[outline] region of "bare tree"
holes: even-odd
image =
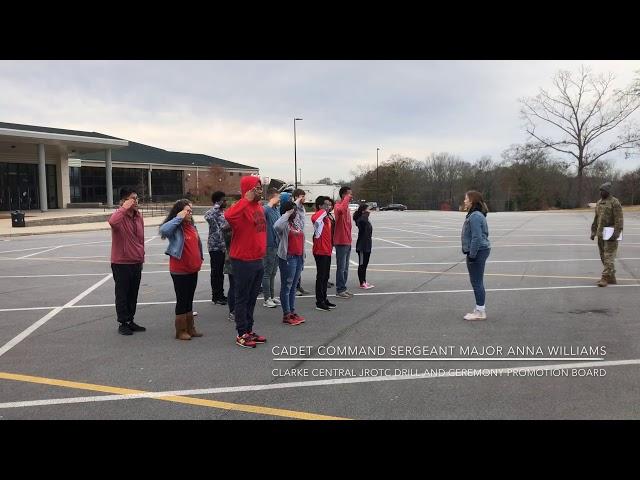
[[[629,117],[640,107],[640,95],[634,94],[632,86],[622,91],[612,89],[613,74],[595,76],[588,68],[582,66],[576,74],[568,71],[558,71],[553,80],[553,92],[541,88],[537,96],[520,99],[522,116],[527,122],[527,131],[540,148],[551,149],[570,156],[577,169],[578,203],[583,204],[585,200],[583,180],[585,170],[607,154],[619,150],[629,150],[635,147],[640,140],[640,132],[632,123]],[[555,131],[556,135],[548,136],[539,131],[538,125],[542,125]]]
[[[321,179],[316,182],[320,184],[332,185],[332,182],[330,177],[325,177]]]

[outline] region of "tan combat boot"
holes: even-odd
[[[176,315],[175,321],[176,335],[176,339],[185,340],[191,340],[191,336],[188,334],[187,317],[185,313],[180,315]]]
[[[615,274],[611,274],[613,275],[609,275],[608,280],[608,284],[617,284],[617,280],[615,276]]]
[[[606,287],[608,284],[607,277],[603,275],[599,282],[597,283],[598,287]]]
[[[190,312],[186,314],[187,322],[187,333],[192,337],[201,337],[204,335],[201,333],[196,331],[194,323],[194,317],[193,312]]]

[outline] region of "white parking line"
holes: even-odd
[[[376,240],[379,240],[387,242],[393,244],[398,245],[405,248],[410,248],[410,247],[404,244],[396,242],[382,238],[378,237],[372,237]]]
[[[441,238],[441,236],[424,232],[413,231],[411,230],[406,230],[393,227],[390,227],[380,226],[376,228],[379,228],[388,229],[405,232],[407,233],[411,233],[428,236],[432,237]]]
[[[453,290],[429,290],[407,291],[376,292],[358,293],[353,294],[356,296],[373,296],[396,295],[424,295],[441,294],[472,293],[473,289],[455,289]],[[571,285],[569,286],[522,287],[506,288],[486,288],[486,292],[507,292],[530,291],[542,291],[572,289],[601,288],[596,285]],[[110,303],[108,304],[72,305],[38,307],[16,308],[0,309],[0,312],[6,312],[36,310],[94,308],[113,308],[116,304]],[[175,300],[170,301],[148,302],[140,302],[136,304],[139,306],[146,306],[175,304]],[[613,289],[629,287],[640,287],[640,283],[636,284],[627,284],[609,285],[606,289]],[[211,298],[200,300],[193,300],[193,303],[211,303]],[[315,295],[303,295],[296,297],[298,299],[311,298],[315,299]],[[330,294],[329,297],[336,297]]]
[[[53,310],[15,337],[0,348],[0,356],[4,355],[7,352],[30,335],[32,333],[39,328],[65,308],[69,308],[109,280],[112,276],[112,274],[108,274],[107,276],[68,302],[63,306],[54,308]]]
[[[616,366],[639,365],[640,359],[630,359],[626,360],[598,361],[575,361],[568,363],[562,363],[522,367],[484,368],[473,367],[452,369],[443,373],[426,373],[414,375],[399,375],[358,377],[317,380],[228,387],[219,387],[185,390],[178,390],[119,395],[105,395],[25,401],[19,401],[0,403],[0,409],[69,404],[156,398],[170,396],[185,396],[204,395],[299,388],[356,384],[392,381],[412,381],[442,378],[467,377],[475,375],[473,370],[489,370],[498,374],[516,374],[530,372],[611,367]],[[487,378],[502,378],[497,376]]]
[[[36,255],[37,255],[55,250],[61,248],[60,246],[56,246],[58,247],[54,247],[44,250],[43,250],[36,252],[20,257],[16,258],[16,260],[20,260],[32,257]]]

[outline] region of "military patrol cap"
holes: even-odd
[[[610,182],[607,182],[601,185],[600,184],[599,190],[601,190],[611,193],[612,185]]]

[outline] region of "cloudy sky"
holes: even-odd
[[[293,117],[304,118],[297,123],[298,162],[304,183],[326,177],[347,179],[358,165],[375,164],[377,146],[381,148],[380,161],[395,153],[422,160],[432,152],[451,152],[471,162],[487,154],[500,161],[502,152],[511,144],[527,141],[519,111],[518,97],[535,95],[540,87],[551,87],[551,78],[558,69],[574,70],[585,64],[597,73],[615,72],[615,87],[625,87],[640,69],[640,61],[259,61],[0,61],[0,121],[100,132],[170,150],[202,153],[258,167],[263,175],[293,181]],[[623,156],[610,157],[623,171],[640,165],[640,158],[625,160]]]

